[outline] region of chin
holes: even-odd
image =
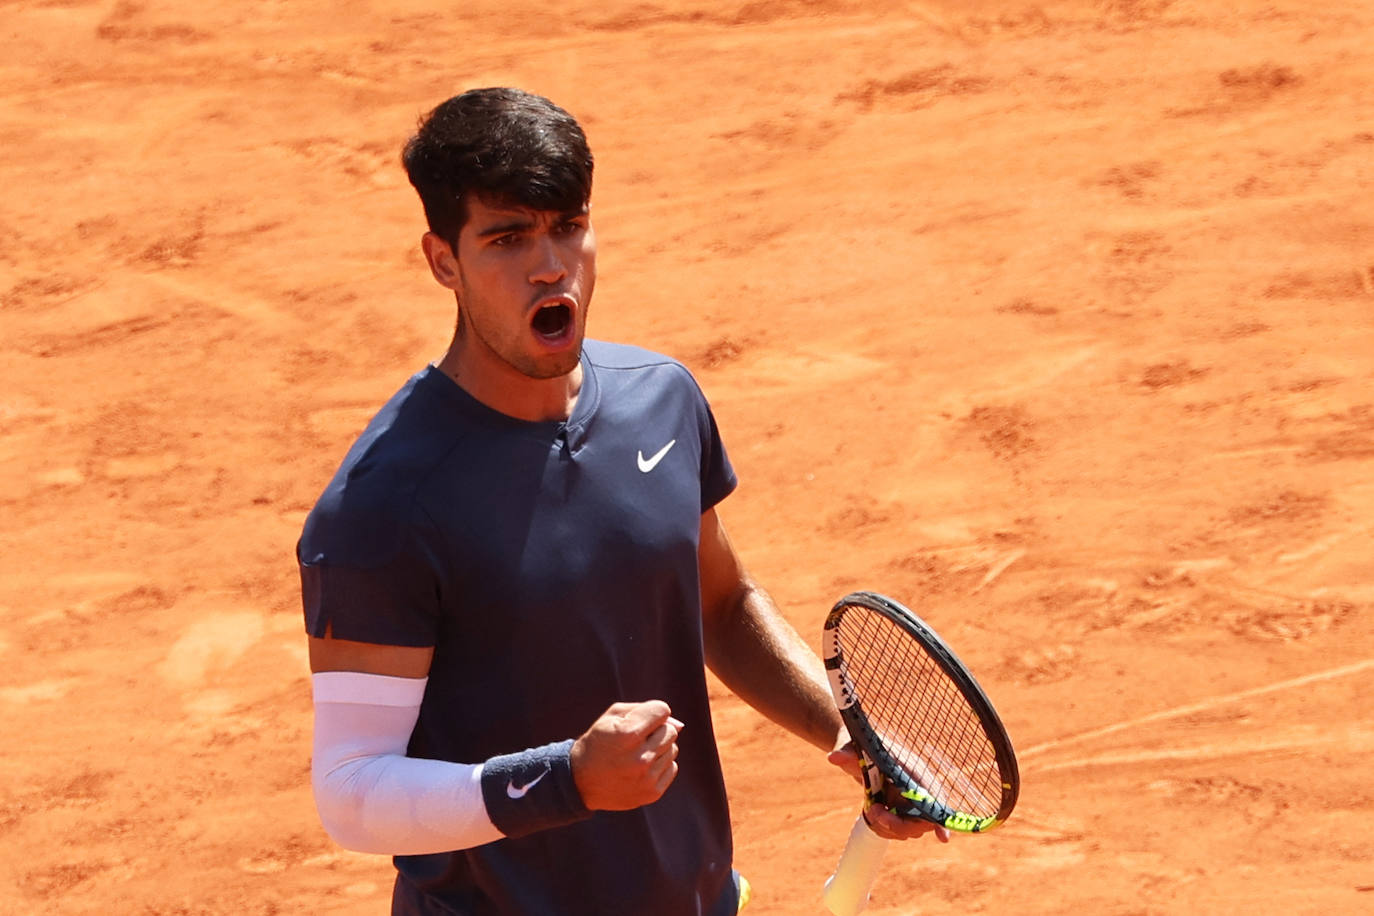
[[[580,340],[576,347],[557,354],[546,355],[534,361],[525,374],[538,379],[554,379],[568,375],[574,371],[580,362],[581,352],[581,345]]]

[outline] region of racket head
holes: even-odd
[[[840,714],[859,752],[870,801],[909,817],[918,817],[960,832],[987,832],[1005,821],[1017,802],[1020,780],[1013,747],[999,716],[970,671],[930,626],[894,599],[866,590],[843,596],[830,611],[824,628],[824,661]]]

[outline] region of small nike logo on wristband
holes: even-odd
[[[532,788],[550,772],[551,768],[546,766],[545,770],[523,786],[517,787],[512,780],[508,782],[506,792],[509,798],[514,799],[519,799],[524,797],[528,792]]]

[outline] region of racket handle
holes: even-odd
[[[856,820],[834,873],[826,882],[823,894],[824,905],[836,916],[855,916],[866,907],[872,887],[877,876],[888,841],[871,831],[862,814]]]

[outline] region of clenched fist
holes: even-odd
[[[660,699],[636,703],[620,702],[610,706],[572,746],[571,765],[573,777],[585,805],[589,810],[628,810],[654,802],[664,793],[677,774],[677,737],[684,724],[671,717],[670,707]]]

